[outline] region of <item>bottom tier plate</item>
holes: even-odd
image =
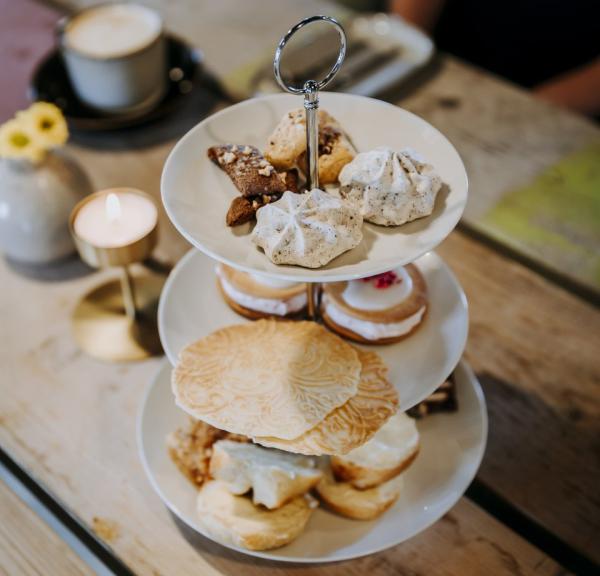
[[[223,544],[240,552],[272,560],[314,563],[344,560],[370,554],[396,545],[426,529],[450,509],[462,495],[476,474],[485,449],[487,434],[487,415],[484,397],[478,381],[466,363],[460,362],[455,372],[458,406],[458,412],[431,415],[417,422],[421,438],[421,451],[414,463],[404,474],[404,490],[395,505],[375,521],[355,521],[338,516],[322,508],[316,510],[303,533],[293,543],[273,551],[255,552]],[[187,525],[212,540],[197,523],[195,507],[197,490],[179,471],[168,455],[165,441],[167,434],[186,422],[187,415],[176,406],[171,393],[170,378],[171,368],[166,362],[152,383],[148,386],[138,418],[138,449],[146,473],[154,489],[169,509]]]
[[[448,267],[436,253],[430,252],[415,262],[425,278],[428,290],[429,306],[425,320],[415,333],[395,344],[367,347],[378,352],[389,368],[389,376],[399,393],[401,410],[406,410],[425,398],[447,378],[458,362],[464,350],[468,331],[468,311],[466,298],[458,282]],[[250,321],[232,311],[224,301],[217,287],[214,261],[200,252],[192,250],[183,257],[172,271],[164,287],[159,304],[158,318],[160,337],[167,356],[174,366],[177,361],[178,354],[186,345],[224,326]]]

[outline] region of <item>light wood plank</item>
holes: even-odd
[[[0,509],[2,521],[0,523],[0,574],[15,576],[42,576],[48,574],[54,574],[64,576],[82,576],[94,573],[47,524],[16,495],[12,491],[4,482],[0,481]]]

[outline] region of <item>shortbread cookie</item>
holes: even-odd
[[[396,390],[387,379],[387,367],[376,353],[356,349],[362,366],[358,392],[344,404],[327,415],[321,423],[297,438],[286,440],[275,438],[255,437],[254,441],[260,444],[292,452],[311,455],[338,454],[345,454],[367,442],[397,410],[398,398]]]
[[[270,509],[276,509],[298,496],[305,494],[319,482],[323,475],[322,471],[316,468],[314,459],[284,452],[260,447],[253,444],[242,444],[232,441],[225,440],[214,443],[210,465],[210,473],[212,477],[226,484],[227,488],[232,494],[241,495],[252,490],[252,500],[254,504],[260,504]]]
[[[399,225],[432,214],[437,194],[441,187],[441,180],[431,165],[421,161],[414,152],[407,150],[396,152],[389,148],[381,147],[368,152],[360,153],[349,163],[345,165],[339,175],[340,195],[357,206],[366,221],[385,226]]]
[[[394,504],[402,491],[403,483],[402,475],[395,477],[375,487],[365,490],[358,490],[349,483],[343,482],[337,482],[328,474],[317,486],[316,490],[319,497],[326,507],[339,514],[346,517],[359,520],[371,520],[377,518]]]
[[[323,284],[321,311],[323,322],[332,330],[345,337],[361,343],[372,344],[384,344],[397,342],[413,333],[422,323],[426,315],[428,304],[427,291],[424,278],[416,266],[411,264],[373,277],[356,280]]]
[[[285,180],[277,172],[256,147],[246,145],[224,144],[225,145],[214,146],[208,149],[208,157],[222,169],[226,172],[242,196],[247,197],[257,197],[279,195],[285,191]]]
[[[178,406],[193,416],[224,430],[249,436],[273,436],[286,439],[296,438],[323,420],[325,416],[357,393],[361,369],[361,363],[355,350],[341,339],[314,322],[260,321],[223,328],[187,346],[180,354],[178,363],[172,374],[172,387]]]
[[[362,490],[376,486],[396,476],[409,467],[417,456],[419,449],[419,434],[414,420],[405,414],[397,413],[388,420],[368,442],[342,456],[332,456],[331,461],[331,466],[337,481],[350,483],[356,488]]]
[[[362,218],[357,210],[341,200],[318,189],[313,189],[310,193],[298,195],[286,192],[281,199],[262,208],[257,214],[257,223],[252,234],[252,241],[264,250],[268,258],[275,264],[287,264],[315,268],[323,266],[344,252],[357,246],[362,241]]]
[[[350,162],[355,156],[354,148],[340,128],[328,125],[319,128],[318,172],[320,186],[337,183],[339,175],[343,167]],[[298,164],[306,174],[308,170],[307,155],[305,150],[298,160]]]
[[[226,302],[233,310],[249,319],[295,317],[300,315],[305,311],[307,304],[307,291],[306,284],[270,278],[261,275],[248,273],[220,264],[217,268],[217,275],[219,287]]]
[[[181,427],[167,436],[167,445],[170,456],[179,469],[190,481],[199,486],[208,478],[209,463],[213,444],[219,440],[226,439],[239,443],[244,442],[249,442],[249,438],[224,431],[216,428],[204,422],[191,418],[186,427]]]
[[[276,168],[286,170],[299,165],[306,174],[306,122],[304,109],[297,109],[286,114],[275,129],[269,139],[265,152],[265,156]],[[352,160],[355,155],[354,148],[345,134],[340,124],[328,113],[320,108],[318,112],[319,120],[319,181],[323,185],[337,182],[338,176],[343,166]]]
[[[204,484],[198,493],[197,504],[197,520],[201,527],[214,538],[224,543],[251,550],[266,550],[280,547],[291,542],[301,534],[314,510],[318,506],[318,502],[308,494],[297,497],[276,510],[270,510],[254,505],[248,497],[232,495],[224,484],[218,481],[209,481]]]

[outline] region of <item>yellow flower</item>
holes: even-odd
[[[39,146],[46,148],[51,148],[63,145],[67,140],[69,135],[67,125],[61,110],[53,104],[45,102],[36,102],[30,106],[27,110],[17,113],[17,118],[23,121],[29,128]]]
[[[36,163],[42,160],[45,155],[45,149],[39,145],[34,136],[26,125],[18,119],[13,119],[0,126],[0,157],[7,158],[17,158],[26,159],[32,162]]]

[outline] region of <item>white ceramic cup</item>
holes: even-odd
[[[152,108],[164,95],[167,88],[166,53],[162,19],[155,11],[137,4],[100,4],[83,10],[61,21],[59,28],[59,40],[62,53],[71,82],[78,97],[89,106],[110,113],[142,113]]]

